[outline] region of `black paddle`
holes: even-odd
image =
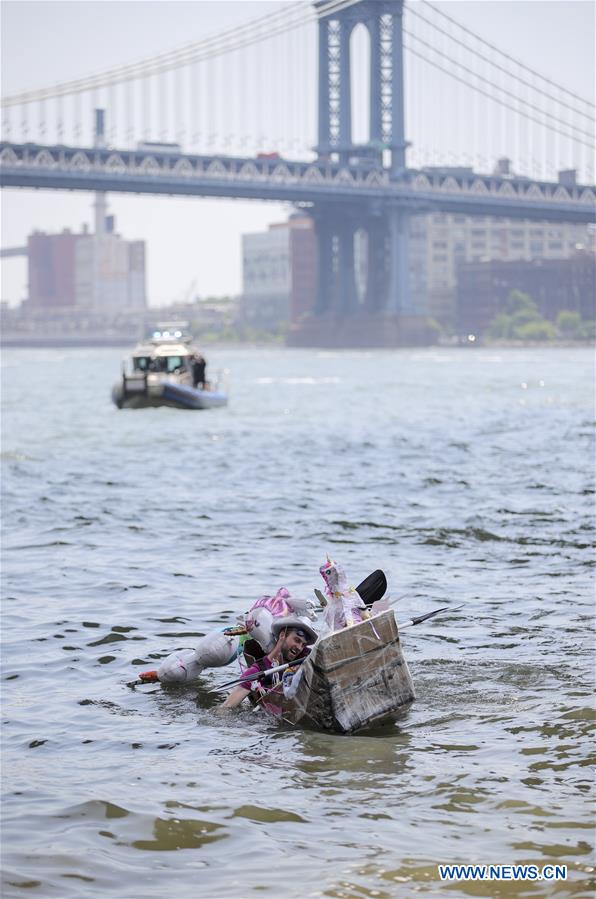
[[[374,571],[370,574],[356,587],[356,591],[367,606],[369,606],[383,597],[387,589],[387,580],[383,571],[379,569]]]

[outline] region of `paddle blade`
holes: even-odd
[[[387,589],[387,582],[386,577],[383,571],[379,569],[370,574],[356,587],[356,591],[367,606],[369,606],[383,597]]]
[[[400,623],[398,623],[398,629],[405,629],[403,628],[414,626],[439,614],[448,611],[453,612],[458,611],[464,606],[462,605],[455,607],[442,607],[422,615],[414,617],[408,621]]]
[[[417,616],[411,619],[414,626],[432,617],[441,613],[449,610],[449,607],[442,607],[440,608],[419,616]]]
[[[322,607],[324,608],[327,604],[328,603],[327,599],[322,592],[322,591],[317,588],[314,588],[314,592]]]

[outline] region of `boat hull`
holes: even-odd
[[[319,641],[303,664],[295,693],[291,698],[278,696],[278,707],[284,721],[342,733],[351,733],[392,718],[415,699],[414,685],[401,648],[398,630],[393,611],[389,610],[356,625],[333,633]]]
[[[139,379],[137,384],[131,383],[131,379],[127,378],[125,385],[123,381],[116,382],[112,390],[112,399],[117,408],[129,408],[133,409],[164,406],[183,409],[191,409],[198,410],[224,406],[228,403],[227,394],[218,391],[202,390],[171,381],[165,381],[155,384],[148,383],[143,379]]]

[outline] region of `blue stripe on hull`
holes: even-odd
[[[226,405],[227,403],[227,394],[201,390],[183,385],[178,385],[167,383],[164,384],[162,393],[163,399],[169,402],[174,402],[186,408],[201,409]]]

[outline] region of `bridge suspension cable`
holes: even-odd
[[[436,7],[428,0],[421,0],[422,3],[430,8],[434,12],[450,22],[475,39],[511,62],[560,91],[589,106],[593,109],[596,109],[596,104],[583,98],[528,66],[520,60],[514,57],[502,50],[459,22],[451,16]],[[419,16],[410,5],[409,6],[410,11]]]
[[[594,105],[588,101],[506,53],[428,1],[407,3],[404,16],[408,134],[412,144],[409,154],[410,165],[438,164],[445,155],[439,144],[448,142],[452,163],[492,168],[498,158],[509,159],[513,172],[551,179],[562,169],[576,169],[579,178],[593,180]]]
[[[450,63],[460,68],[468,74],[483,82],[495,91],[499,91],[517,102],[526,106],[532,111],[552,120],[557,124],[576,131],[576,134],[570,134],[544,122],[528,113],[508,103],[497,96],[481,89],[443,66],[436,63],[427,56],[411,47],[406,48],[424,59],[432,65],[450,76],[467,85],[470,89],[478,91],[496,103],[500,104],[524,117],[565,137],[584,144],[589,147],[593,146],[593,134],[580,129],[514,93],[459,62],[409,30],[404,28],[404,33],[414,40],[420,43]],[[582,140],[583,137],[588,138],[588,142]]]
[[[407,50],[425,61],[435,68],[444,73],[494,102],[522,116],[528,120],[540,125],[544,126],[543,122],[531,115],[523,112],[480,87],[471,84],[468,80],[429,58],[412,47],[407,46]],[[560,129],[550,126],[549,130],[583,145],[591,148],[592,144],[584,141],[574,136],[561,131]],[[463,67],[465,71],[471,74],[476,75],[472,70]],[[499,86],[492,85],[494,88]]]
[[[74,94],[87,92],[133,80],[159,75],[171,70],[231,52],[279,35],[313,21],[319,16],[332,15],[360,1],[358,0],[329,0],[316,14],[311,4],[301,1],[271,13],[251,20],[224,32],[135,63],[120,66],[83,78],[59,83],[50,87],[11,95],[2,98],[1,105],[7,107],[41,101]]]
[[[552,91],[546,91],[507,68],[499,64],[483,53],[470,46],[455,36],[445,32],[443,28],[430,20],[417,11],[411,4],[407,9],[416,17],[444,35],[450,40],[462,47],[480,59],[519,83],[546,97],[547,99],[592,122],[596,122],[596,117],[590,113],[578,109],[565,101],[553,96]],[[540,75],[486,41],[458,23],[452,18],[423,0],[431,9],[447,18],[467,33],[473,35],[477,40],[486,45],[517,65],[527,70],[558,90],[571,96],[576,100],[596,109],[594,104],[569,91],[563,87],[554,83],[544,76]]]
[[[300,1],[283,10],[283,17],[280,10],[254,19],[228,30],[150,58],[145,58],[137,62],[113,68],[79,79],[58,83],[49,87],[3,97],[1,102],[3,106],[10,106],[56,98],[60,96],[86,92],[132,80],[137,80],[159,74],[197,61],[214,57],[248,45],[254,41],[263,39],[265,29],[268,36],[273,35],[278,27],[294,28],[303,17],[307,5]],[[296,20],[294,12],[300,12],[300,19]]]

